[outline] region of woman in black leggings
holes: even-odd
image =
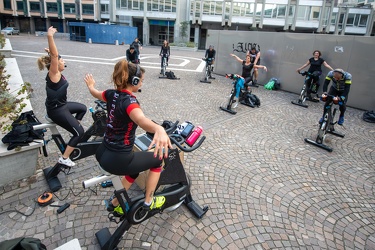
[[[46,78],[46,87],[47,97],[45,103],[48,117],[54,122],[68,131],[72,134],[72,136],[63,154],[58,161],[60,163],[69,166],[75,166],[75,163],[71,161],[69,157],[73,150],[80,140],[84,133],[84,130],[80,123],[87,110],[85,105],[75,102],[67,102],[67,89],[69,84],[65,77],[61,73],[65,67],[64,61],[59,54],[53,38],[54,34],[58,31],[52,25],[48,30],[47,36],[49,47],[46,51],[48,52],[48,56],[43,56],[38,59],[38,66],[41,71],[45,68],[49,69]]]
[[[104,91],[100,91],[95,88],[95,81],[91,74],[87,74],[84,79],[88,87],[91,94],[96,98],[106,102],[108,116],[106,130],[103,142],[96,152],[96,157],[102,168],[111,174],[120,175],[126,175],[122,180],[124,188],[128,190],[137,177],[140,172],[150,169],[146,183],[146,187],[145,202],[143,206],[145,211],[161,207],[165,201],[165,197],[161,196],[154,197],[154,193],[159,179],[162,168],[162,159],[168,157],[168,148],[172,148],[170,140],[163,127],[146,118],[135,95],[142,86],[145,70],[138,65],[129,63],[125,60],[121,60],[115,65],[112,77],[115,89],[109,89]],[[154,145],[154,152],[133,152],[136,130],[138,126],[146,131],[154,134],[149,150]],[[116,212],[117,214],[122,215],[123,211],[117,200],[113,199],[111,202],[107,201],[107,210]]]
[[[245,83],[244,84],[246,88],[248,87],[248,83],[252,80],[252,77],[251,72],[253,68],[262,68],[266,71],[267,71],[267,67],[262,65],[253,65],[255,64],[251,63],[251,59],[250,55],[246,55],[246,60],[243,60],[234,54],[229,54],[233,57],[239,62],[242,63],[243,68],[242,70],[242,74],[241,76],[245,79]],[[253,82],[253,86],[257,86],[256,83]]]

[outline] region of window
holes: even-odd
[[[30,11],[33,12],[40,12],[40,3],[38,2],[30,2]]]
[[[151,11],[162,12],[176,12],[176,7],[177,1],[175,0],[148,0],[147,5],[147,10]],[[143,9],[142,5],[143,1],[144,0],[134,0],[136,1],[140,1],[140,9]],[[199,9],[195,11],[199,11]],[[194,9],[190,10],[193,11],[193,10]],[[132,0],[128,0],[130,1]]]
[[[254,13],[254,3],[246,3],[245,16],[252,16]]]
[[[332,25],[336,25],[337,13],[332,13],[330,23]]]
[[[210,2],[203,2],[203,14],[211,15],[210,14]]]
[[[101,14],[109,14],[109,4],[101,4]]]
[[[365,27],[367,26],[368,16],[369,15],[360,15],[359,22],[358,26],[361,27]]]
[[[82,14],[86,15],[90,15],[94,14],[94,6],[91,4],[82,4]]]
[[[139,10],[140,9],[140,5],[139,0],[133,0],[132,3],[132,9],[135,10]]]
[[[348,14],[347,23],[346,25],[349,26],[354,26],[354,24],[355,16],[357,15],[353,14]]]
[[[215,3],[215,10],[214,14],[217,15],[222,15],[223,13],[223,7],[222,9],[223,5],[223,2],[222,1],[213,2]]]
[[[275,4],[265,4],[264,15],[262,15],[266,18],[270,18],[272,17],[273,9],[275,8]]]
[[[75,4],[73,3],[64,3],[64,13],[69,14],[75,14]]]
[[[18,11],[23,11],[23,2],[22,1],[18,1],[16,2],[17,8]]]
[[[11,0],[3,0],[4,8],[5,9],[11,9]]]
[[[122,9],[128,9],[128,0],[118,0],[117,4],[118,2],[117,8]]]
[[[320,18],[320,7],[312,6],[299,6],[298,8],[297,19],[300,20],[316,20]]]
[[[57,13],[57,3],[46,2],[48,3],[46,3],[47,8],[47,12],[53,13]]]
[[[320,7],[311,7],[311,15],[309,20],[315,20],[320,18]]]

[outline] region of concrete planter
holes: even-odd
[[[30,146],[25,146],[20,148],[20,150],[15,149],[11,150],[7,150],[8,145],[3,144],[1,140],[0,141],[0,187],[13,182],[19,180],[32,176],[36,173],[37,163],[39,148],[43,146],[43,141],[30,143]],[[9,87],[11,91],[16,90],[20,87],[23,82],[23,80],[20,72],[15,58],[5,58],[6,64],[5,70],[10,76],[8,83]],[[30,101],[27,99],[25,101],[27,105],[23,110],[24,112],[32,109]],[[6,135],[0,132],[0,138],[1,139]]]

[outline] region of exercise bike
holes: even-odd
[[[237,85],[240,84],[239,81],[242,77],[238,75],[232,74],[226,74],[226,78],[229,78],[233,80],[232,85],[233,83],[233,87],[231,91],[227,105],[224,107],[220,106],[220,109],[224,111],[228,112],[231,114],[236,114],[237,112],[232,109],[233,104],[237,101],[235,100]],[[242,104],[253,108],[257,106],[258,108],[259,106],[259,99],[254,95],[252,93],[248,88],[248,86],[247,85],[242,88],[241,88],[239,97],[238,101]]]
[[[80,141],[74,149],[70,156],[71,161],[75,161],[95,154],[96,151],[102,141],[106,126],[106,103],[97,99],[95,102],[96,105],[95,110],[93,108],[89,108],[92,115],[93,121],[92,125],[86,130]],[[46,158],[48,155],[46,147],[49,141],[53,140],[62,154],[64,153],[67,145],[57,128],[58,125],[51,121],[50,123],[45,123],[38,125],[33,126],[33,130],[41,129],[45,130],[48,128],[52,133],[52,137],[49,139],[44,139],[43,154]],[[70,173],[71,167],[58,163],[57,162],[54,166],[43,169],[44,174],[47,182],[51,191],[54,192],[58,191],[62,186],[57,176],[61,171],[68,175]]]
[[[307,138],[305,138],[305,142],[306,142],[324,149],[330,152],[334,151],[333,150],[332,148],[324,144],[324,141],[327,134],[328,133],[332,134],[339,137],[343,138],[345,135],[336,131],[335,130],[334,125],[338,122],[334,120],[337,110],[336,106],[332,112],[332,107],[335,103],[335,105],[339,105],[339,100],[337,97],[333,96],[328,96],[332,99],[331,100],[330,104],[325,108],[322,123],[320,123],[318,133],[316,138],[315,141]],[[326,98],[322,100],[325,102]]]
[[[302,74],[300,75],[305,76],[304,84],[300,93],[298,100],[296,102],[295,100],[291,101],[291,103],[297,105],[307,108],[309,106],[304,102],[308,99],[311,101],[316,102],[320,102],[318,101],[320,100],[311,98],[311,93],[317,93],[317,87],[318,87],[317,83],[318,79],[315,78],[319,76],[317,76],[313,73],[306,71],[300,71],[299,74]],[[310,81],[311,81],[310,88],[310,93],[308,96],[307,82]]]
[[[166,73],[167,61],[168,55],[163,55],[165,54],[161,55],[162,57],[162,62],[161,73],[159,74],[163,75],[158,77],[160,78],[167,78]]]
[[[212,78],[213,66],[212,64],[213,60],[212,58],[202,58],[202,60],[206,62],[205,71],[204,80],[200,80],[200,82],[206,83],[210,83],[212,82],[208,80],[210,79],[215,79],[213,76]]]
[[[186,144],[185,139],[181,134],[176,134],[168,132],[172,144],[177,147],[169,150],[168,158],[164,160],[165,163],[162,170],[158,184],[156,188],[155,196],[165,196],[165,202],[162,207],[145,212],[143,209],[144,195],[140,195],[135,197],[129,197],[128,193],[123,187],[120,176],[110,174],[102,170],[104,174],[93,178],[82,183],[84,188],[88,188],[107,180],[111,180],[115,189],[114,194],[123,210],[124,214],[116,220],[115,216],[110,212],[109,220],[118,223],[122,222],[112,235],[108,228],[103,228],[95,234],[100,246],[101,250],[109,250],[116,249],[124,234],[129,230],[132,225],[138,224],[159,213],[175,210],[183,204],[198,218],[202,218],[208,210],[208,206],[200,207],[193,199],[190,192],[190,179],[188,178],[181,161],[179,154],[179,150],[186,152],[191,152],[200,147],[205,139],[204,135],[200,140],[195,142],[191,147]],[[178,121],[168,130],[173,132],[177,127]],[[140,135],[140,137],[145,135]]]

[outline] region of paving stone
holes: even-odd
[[[203,125],[207,139],[198,150],[184,155],[185,167],[192,180],[191,192],[194,199],[199,205],[207,205],[211,208],[202,219],[196,219],[184,205],[172,212],[157,215],[138,225],[133,225],[119,244],[119,248],[132,249],[341,249],[375,249],[375,218],[374,193],[375,131],[372,125],[361,120],[363,111],[347,107],[345,126],[336,128],[346,134],[343,139],[328,134],[326,143],[334,148],[331,153],[305,143],[303,138],[314,138],[317,130],[317,121],[321,115],[323,103],[311,103],[306,110],[289,103],[297,95],[281,91],[268,91],[261,87],[253,90],[261,99],[262,107],[253,109],[239,104],[236,116],[220,111],[219,106],[224,105],[231,88],[231,82],[218,74],[210,85],[198,82],[203,73],[194,71],[200,64],[203,51],[194,52],[172,51],[171,64],[179,64],[183,58],[190,61],[181,72],[179,66],[170,66],[181,81],[170,81],[158,79],[158,70],[149,66],[158,62],[159,47],[145,46],[141,55],[150,57],[140,65],[146,67],[146,77],[143,89],[137,96],[147,116],[158,122],[167,119],[189,120],[198,125]],[[56,198],[57,204],[71,203],[71,207],[58,215],[55,208],[36,206],[32,214],[26,217],[16,212],[0,214],[0,241],[20,236],[42,238],[48,249],[53,249],[76,237],[84,250],[100,249],[94,233],[107,226],[112,233],[119,225],[109,222],[102,202],[112,194],[111,188],[95,187],[93,191],[83,190],[81,182],[99,174],[95,157],[91,156],[79,161],[72,174],[66,176],[60,172],[59,178],[64,188],[56,194],[62,201]],[[57,47],[69,66],[63,71],[70,83],[68,91],[69,100],[77,100],[89,107],[93,105],[93,99],[86,90],[82,77],[89,71],[93,72],[99,89],[110,88],[108,84],[115,60],[125,54],[124,46],[89,44],[57,39]],[[49,157],[39,156],[38,161],[38,173],[27,179],[0,188],[0,212],[14,209],[31,214],[35,198],[48,189],[41,170],[54,164],[59,156],[57,148],[51,141],[48,145]],[[12,46],[24,80],[32,84],[34,91],[31,102],[37,117],[44,117],[45,81],[46,71],[38,72],[35,61],[47,44],[46,37],[20,36],[11,38]],[[90,115],[86,115],[81,123],[87,128],[91,123]],[[23,57],[23,51],[40,52],[33,57]],[[271,67],[265,78],[275,77]],[[64,139],[70,135],[61,129]],[[85,57],[95,57],[90,63]]]

